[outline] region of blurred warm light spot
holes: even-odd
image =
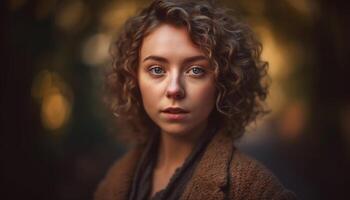
[[[112,38],[111,36],[104,34],[100,33],[93,36],[86,41],[82,49],[82,56],[83,62],[91,66],[96,66],[104,64],[109,58],[109,48]]]
[[[76,30],[82,26],[83,24],[86,11],[86,7],[84,3],[82,1],[76,0],[74,1],[67,1],[70,2],[62,6],[62,8],[58,10],[56,17],[56,23],[58,27],[67,32]]]
[[[305,16],[306,17],[310,17],[315,14],[315,13],[317,10],[317,5],[315,1],[313,0],[286,0],[287,3],[301,14]]]
[[[289,84],[288,80],[296,68],[297,63],[300,61],[302,52],[301,48],[298,44],[283,40],[271,31],[274,30],[266,23],[259,23],[255,28],[255,30],[260,37],[263,46],[262,59],[269,62],[269,66],[268,73],[272,80],[270,87],[270,92],[268,97],[267,102],[272,111],[272,115],[279,113],[283,111],[285,106],[289,103],[288,92],[286,88]]]
[[[271,77],[285,77],[289,75],[291,69],[289,55],[287,55],[286,50],[286,45],[281,42],[276,40],[274,34],[272,33],[270,28],[266,25],[262,25],[256,28],[258,34],[260,35],[262,44],[263,46],[262,59],[268,61],[269,63],[269,73]]]
[[[269,65],[269,69],[268,73],[272,80],[270,87],[270,93],[268,97],[267,102],[273,113],[277,113],[281,111],[286,103],[287,98],[285,92],[281,86],[279,82],[290,73],[290,62],[281,43],[277,42],[273,34],[267,25],[262,25],[255,28],[260,37],[263,46],[262,59],[268,61]]]
[[[53,93],[55,94],[48,95],[44,97],[42,105],[42,113],[41,113],[43,125],[47,128],[51,130],[54,130],[60,128],[66,122],[69,115],[70,110],[68,101],[66,99],[62,94],[58,93]]]
[[[301,135],[305,127],[307,116],[306,106],[301,102],[297,101],[298,102],[293,102],[288,105],[287,106],[285,110],[282,114],[280,121],[280,131],[279,131],[282,137],[287,139],[290,140],[294,139]]]
[[[22,7],[27,3],[27,0],[9,0],[8,3],[9,9],[12,11],[16,11]]]
[[[67,84],[63,80],[57,73],[48,71],[49,70],[43,70],[38,74],[34,80],[32,88],[32,95],[41,105],[41,114],[42,122],[44,127],[50,130],[55,130],[63,127],[68,120],[70,116],[73,96],[71,91]]]
[[[102,9],[101,22],[102,28],[107,31],[113,31],[118,30],[125,21],[136,12],[137,6],[134,2],[128,1],[122,1],[124,2],[118,1],[114,1],[106,6],[105,9]]]

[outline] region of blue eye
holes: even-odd
[[[157,66],[155,67],[151,67],[148,71],[152,74],[158,76],[163,75],[165,72],[161,67]]]
[[[188,72],[190,75],[199,76],[203,75],[205,72],[206,71],[202,68],[200,67],[194,67],[190,68]]]

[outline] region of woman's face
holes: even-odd
[[[138,71],[138,82],[145,110],[149,116],[160,128],[163,132],[176,135],[189,134],[205,128],[210,114],[215,104],[216,94],[214,75],[204,54],[191,40],[185,27],[177,27],[167,24],[162,24],[144,38],[140,51],[140,57]]]

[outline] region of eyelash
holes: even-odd
[[[148,70],[152,75],[156,76],[160,76],[164,74],[165,72],[162,67],[156,65],[156,66],[149,68]],[[158,69],[162,70],[163,73],[161,74],[155,72],[155,70],[159,70]]]
[[[205,74],[206,71],[201,67],[199,66],[193,66],[195,67],[191,67],[186,73],[188,72],[189,74],[191,70],[193,73],[191,75],[198,77],[199,77]],[[201,72],[198,73],[194,73],[193,69],[194,70],[198,70]]]
[[[186,74],[191,74],[189,75],[192,76],[196,77],[200,77],[204,75],[206,71],[202,67],[198,66],[194,66],[190,68],[186,71]],[[148,71],[153,75],[159,77],[165,74],[165,73],[164,69],[160,66],[155,65],[155,66],[149,68]],[[195,73],[193,70],[197,70],[201,71],[199,73]],[[161,70],[161,74],[159,71],[157,72],[154,70]],[[191,73],[192,70],[192,75]]]

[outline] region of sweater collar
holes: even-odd
[[[225,190],[228,186],[229,182],[228,178],[231,176],[228,173],[230,163],[232,159],[233,151],[234,151],[233,140],[223,131],[219,131],[214,137],[212,141],[209,144],[204,154],[187,186],[183,195],[181,198],[182,200],[193,199],[200,199],[215,200],[224,199],[225,195]]]
[[[215,135],[207,147],[191,178],[188,183],[182,196],[181,195],[181,200],[196,199],[200,199],[215,200],[224,199],[225,193],[225,189],[229,183],[227,178],[229,177],[228,171],[233,152],[234,151],[233,140],[223,131],[218,131]],[[145,148],[144,146],[140,146],[131,151],[125,156],[120,164],[120,167],[117,173],[116,177],[119,177],[118,183],[119,187],[114,189],[114,199],[127,199],[138,162]]]

